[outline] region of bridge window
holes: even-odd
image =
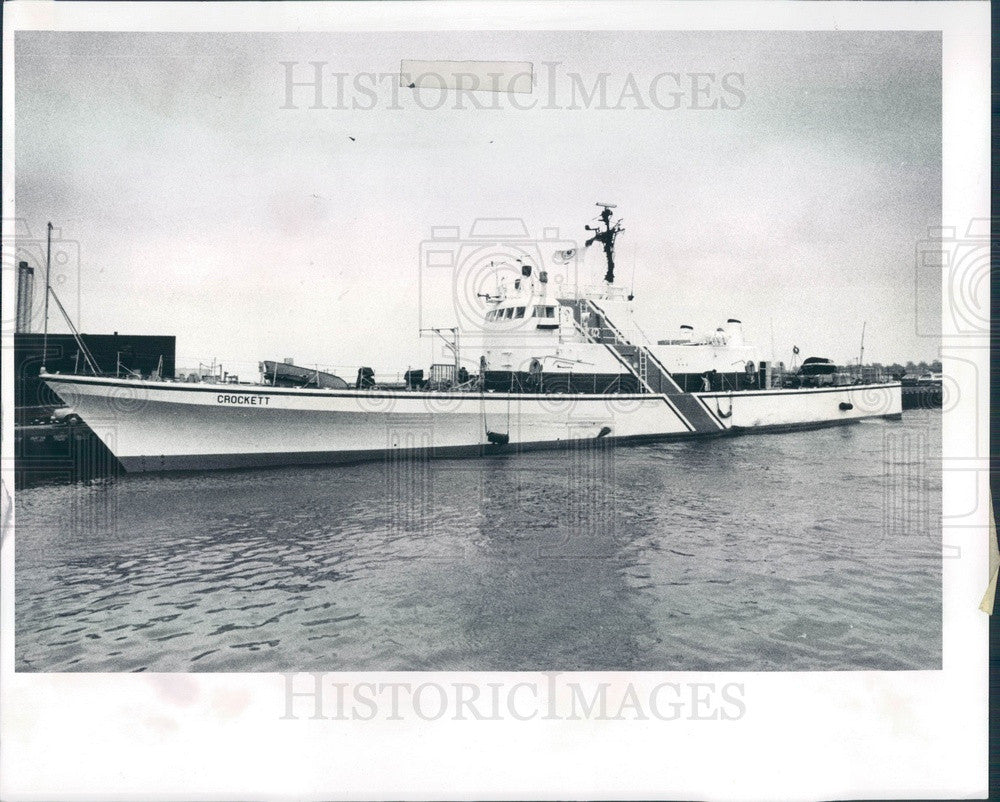
[[[514,318],[523,318],[525,314],[525,307],[517,307],[515,311]]]
[[[511,307],[504,310],[504,318],[507,319],[511,319],[513,315],[514,308],[512,307]]]

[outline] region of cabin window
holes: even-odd
[[[555,318],[555,308],[552,306],[546,306],[545,309],[545,318]]]
[[[513,314],[514,309],[515,308],[511,307],[505,310],[504,317],[506,319],[511,319]]]
[[[514,318],[523,318],[525,313],[525,307],[517,307],[515,311]]]

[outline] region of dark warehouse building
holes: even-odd
[[[174,378],[176,336],[120,335],[116,332],[112,334],[82,334],[81,338],[96,362],[100,373],[113,376],[120,364],[122,372],[139,371],[144,377],[156,372],[162,358],[161,377]],[[43,333],[16,333],[14,343],[15,375],[15,407],[58,406],[62,403],[40,380],[39,373],[43,363]],[[86,371],[84,360],[72,334],[48,334],[46,368],[51,373],[82,373]]]

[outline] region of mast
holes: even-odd
[[[866,321],[864,321],[861,335],[861,339],[859,361],[859,378],[863,377],[863,371],[864,341],[866,325]]]
[[[459,340],[460,331],[458,327],[452,327],[450,328],[428,328],[420,329],[420,333],[428,332],[432,332],[442,339],[446,348],[452,352],[454,358],[455,370],[455,379],[457,382],[458,374],[461,368],[461,362]],[[451,333],[452,338],[451,342],[445,336],[445,332]]]
[[[47,343],[49,308],[50,276],[51,248],[51,242],[52,224],[48,221],[47,228],[46,272],[45,284],[44,319],[43,348],[42,371],[45,371],[47,358]]]
[[[616,208],[615,204],[596,203],[596,205],[603,208],[600,218],[604,225],[603,229],[599,226],[586,226],[585,230],[594,232],[594,236],[585,242],[585,247],[588,247],[596,241],[601,242],[605,253],[607,264],[607,270],[604,281],[610,285],[614,283],[614,250],[616,237],[625,230],[622,226],[622,220],[616,221],[613,227],[610,222],[613,215],[611,209]]]

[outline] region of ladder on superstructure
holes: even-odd
[[[614,351],[628,368],[639,380],[639,393],[664,393],[664,385],[671,381],[667,373],[654,362],[654,370],[657,379],[655,389],[649,382],[649,351],[645,346],[630,341],[623,332],[611,321],[606,312],[590,299],[579,299],[576,301],[560,300],[561,304],[570,308],[573,313],[575,329],[589,342],[604,345]],[[594,313],[600,324],[595,330],[585,325],[586,315]]]

